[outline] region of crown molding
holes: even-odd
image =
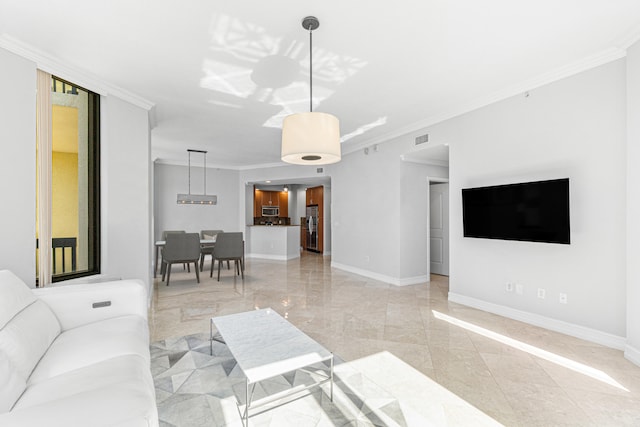
[[[293,167],[297,165],[295,165],[283,162],[278,162],[280,163],[272,163],[258,164],[243,166],[238,166],[237,169],[241,171],[247,170],[260,169],[266,168],[285,167],[289,166]],[[321,167],[324,165],[319,165],[317,166]]]
[[[623,38],[622,36],[616,45],[620,49],[626,50],[640,40],[640,24],[627,33]]]
[[[224,164],[207,164],[207,169],[221,169],[241,171],[258,169],[279,167],[288,166],[295,166],[282,162],[278,163],[272,163],[249,165],[240,165],[242,166],[234,165],[232,166]],[[188,166],[188,161],[177,160],[156,158],[152,161],[157,164],[169,165],[178,166]],[[202,167],[202,165],[193,165],[192,163],[192,167]]]
[[[110,83],[84,70],[65,63],[59,59],[11,36],[3,33],[0,37],[0,47],[17,55],[32,61],[36,63],[37,68],[54,75],[63,78],[92,91],[104,96],[112,95],[144,109],[149,110],[156,104],[138,95]]]
[[[640,27],[619,42],[618,47],[612,47],[598,53],[566,65],[523,82],[466,103],[455,106],[447,111],[440,113],[398,129],[347,147],[343,146],[343,155],[352,153],[370,145],[388,142],[442,122],[523,93],[614,61],[625,57],[627,48],[640,39]]]

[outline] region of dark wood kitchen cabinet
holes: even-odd
[[[288,211],[288,196],[289,198],[288,192],[283,191],[278,193],[279,199],[279,216],[282,217],[287,217],[289,216]]]
[[[279,217],[284,218],[288,217],[288,193],[283,191],[274,191],[255,189],[254,187],[254,217],[258,218],[262,216],[262,207],[265,206],[279,207]]]
[[[313,187],[307,188],[306,193],[306,205],[316,205],[321,206],[323,203],[323,186]]]

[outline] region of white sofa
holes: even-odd
[[[132,280],[31,289],[10,271],[0,269],[0,426],[158,426],[158,419],[154,386],[150,368],[149,337],[147,318],[147,292],[141,282]]]

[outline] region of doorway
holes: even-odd
[[[428,246],[429,250],[428,277],[432,274],[436,274],[445,276],[449,276],[449,186],[448,179],[436,178],[429,178],[429,193],[428,198],[429,202],[428,217],[429,221]]]

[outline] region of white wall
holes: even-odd
[[[239,183],[240,191],[240,195],[245,197],[239,197],[239,209],[241,210],[240,214],[241,218],[244,211],[244,221],[238,224],[240,229],[246,229],[245,225],[252,225],[254,220],[254,187],[251,185],[243,185]]]
[[[207,195],[217,195],[217,205],[178,205],[176,201],[178,193],[188,194],[188,167],[156,163],[154,167],[155,193],[155,238],[160,239],[163,230],[184,230],[188,232],[199,232],[203,229],[221,229],[227,231],[244,231],[244,225],[239,227],[239,217],[244,218],[245,212],[239,212],[239,171],[214,168],[207,168]],[[203,194],[203,167],[194,167],[192,158],[191,175],[191,194]]]
[[[430,256],[430,248],[428,236],[429,230],[429,178],[448,178],[448,168],[437,166],[427,166],[406,162],[402,163],[400,181],[400,210],[401,219],[399,223],[400,242],[400,269],[404,283],[416,283],[428,281],[427,272],[429,268]]]
[[[0,48],[0,80],[4,83],[0,99],[0,115],[2,122],[0,129],[0,197],[3,201],[0,207],[0,269],[9,269],[31,286],[35,287],[36,221],[35,191],[36,185],[36,125],[35,121],[36,103],[36,67],[34,63]]]
[[[393,154],[389,143],[382,145],[379,152],[370,151],[368,156],[359,151],[343,156],[342,161],[332,170],[333,222],[333,238],[332,265],[362,274],[378,275],[381,280],[398,277],[400,244],[397,230],[400,221],[399,192],[400,171],[401,161],[398,154]]]
[[[324,185],[323,188],[323,219],[324,223],[323,234],[323,255],[330,255],[332,251],[332,235],[333,231],[331,227],[329,226],[332,222],[332,190],[331,186]],[[306,193],[305,198],[306,200]],[[306,206],[305,211],[306,213]]]
[[[295,209],[296,216],[291,218],[292,224],[301,225],[301,218],[306,216],[306,187],[302,186],[297,186],[295,191],[296,195],[296,211]]]
[[[626,178],[625,173],[625,60],[619,60],[531,91],[529,97],[516,96],[429,128],[430,135],[450,142],[450,218],[451,256],[450,299],[504,314],[523,314],[527,320],[554,328],[565,322],[585,329],[569,331],[577,335],[618,347],[626,334],[625,243]],[[461,188],[509,183],[570,177],[571,245],[462,238]],[[524,296],[505,292],[506,281],[524,285]],[[559,292],[568,294],[568,305],[559,304]],[[546,288],[546,299],[537,299],[537,288]]]
[[[626,258],[627,302],[627,346],[625,350],[625,356],[640,366],[640,234],[640,105],[640,42],[636,42],[628,51],[627,60],[627,211],[627,254]]]
[[[133,105],[112,96],[101,96],[101,103],[101,252],[101,272],[110,276],[141,279],[149,285],[150,273],[150,216],[149,134],[147,110]],[[0,113],[5,119],[0,127],[0,169],[3,175],[0,185],[0,193],[4,200],[12,200],[11,204],[3,204],[0,225],[0,268],[11,269],[30,285],[35,285],[35,178],[36,174],[35,133],[35,113],[36,64],[0,48],[0,78],[7,83],[0,98]],[[70,78],[62,73],[58,73],[59,77]]]
[[[101,96],[101,185],[102,257],[101,272],[110,276],[141,279],[150,287],[151,280],[151,225],[150,136],[148,111],[113,96]]]
[[[402,285],[426,281],[427,261],[427,176],[447,178],[447,168],[409,163],[400,160],[400,155],[413,150],[414,138],[410,135],[378,145],[378,151],[370,149],[368,155],[362,150],[343,156],[342,161],[331,168],[332,184],[332,266],[387,282]]]
[[[291,225],[299,225],[298,204],[298,193],[296,185],[289,185],[288,198],[288,215],[291,221]]]

